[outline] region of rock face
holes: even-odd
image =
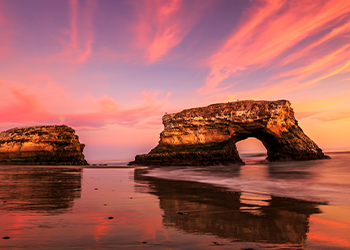
[[[34,164],[51,165],[88,165],[82,153],[85,145],[80,143],[78,137],[75,133],[75,130],[65,125],[56,125],[52,126],[44,126],[24,127],[14,128],[0,133],[0,163]]]
[[[254,137],[261,141],[267,150],[267,160],[273,161],[284,160],[308,160],[330,158],[323,154],[322,150],[308,137],[303,132],[294,116],[293,110],[289,101],[285,100],[271,101],[241,101],[215,104],[204,107],[188,109],[175,114],[167,114],[163,116],[164,131],[160,135],[159,144],[147,154],[135,156],[135,161],[129,164],[154,165],[206,165],[229,164],[244,164],[237,151],[236,143],[249,137]]]

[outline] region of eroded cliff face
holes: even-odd
[[[184,110],[178,113],[163,115],[164,130],[160,135],[160,141],[156,148],[152,149],[149,154],[136,156],[133,163],[137,164],[154,165],[209,165],[239,163],[243,163],[239,156],[236,146],[236,142],[243,140],[249,137],[254,137],[260,140],[267,150],[267,159],[271,161],[284,160],[306,160],[327,158],[319,147],[309,138],[303,132],[294,116],[293,110],[289,101],[285,100],[271,101],[249,101],[251,100],[215,104],[205,107],[195,108]]]
[[[0,133],[0,163],[12,163],[35,164],[62,165],[87,165],[83,152],[85,145],[80,143],[78,137],[73,129],[65,125],[56,125],[52,126],[44,126],[24,127],[14,128]]]

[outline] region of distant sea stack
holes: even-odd
[[[308,160],[329,158],[322,151],[303,131],[299,126],[290,103],[286,100],[270,101],[257,101],[248,100],[242,101],[214,104],[204,107],[187,109],[177,113],[163,115],[164,130],[161,132],[159,144],[147,154],[136,156],[134,161],[129,164],[170,166],[181,165],[208,165],[231,164],[244,164],[239,155],[236,147],[236,143],[249,137],[254,137],[261,141],[267,150],[267,160],[271,161],[288,160]]]
[[[44,126],[22,127],[14,128],[0,133],[0,163],[15,164],[29,164],[52,165],[88,165],[88,164],[84,157],[83,152],[85,145],[80,143],[74,129],[65,125],[54,125],[52,126]]]

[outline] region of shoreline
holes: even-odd
[[[63,164],[65,165],[55,164],[36,163],[30,162],[4,161],[0,161],[0,166],[7,166],[11,165],[18,166],[57,166],[64,167],[64,166],[68,167],[72,166],[82,168],[126,168],[143,167],[147,166],[148,167],[168,167],[166,166],[155,166],[139,165],[135,164],[129,165],[129,163],[133,161],[133,159],[127,160],[95,160],[91,161],[91,165],[88,161],[88,165],[73,165]],[[254,164],[254,158],[261,158],[267,156],[266,152],[258,152],[256,151],[248,152],[245,151],[240,153],[241,158],[245,160],[245,165],[250,165]],[[257,161],[258,164],[268,163],[283,162],[300,162],[315,161],[313,160],[308,160],[296,161],[290,160],[270,161],[264,158]],[[333,154],[337,155],[342,154],[350,154],[350,150],[338,150],[334,151],[326,151],[323,153],[327,154]],[[323,159],[316,159],[316,161],[321,160],[325,160]],[[239,164],[230,164],[233,165],[241,165]]]

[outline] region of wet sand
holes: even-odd
[[[350,249],[350,208],[328,204],[284,197],[233,191],[226,188],[195,182],[159,179],[143,175],[148,170],[144,168],[95,168],[24,166],[0,166],[0,219],[1,223],[0,234],[0,249],[155,249],[331,249]]]

